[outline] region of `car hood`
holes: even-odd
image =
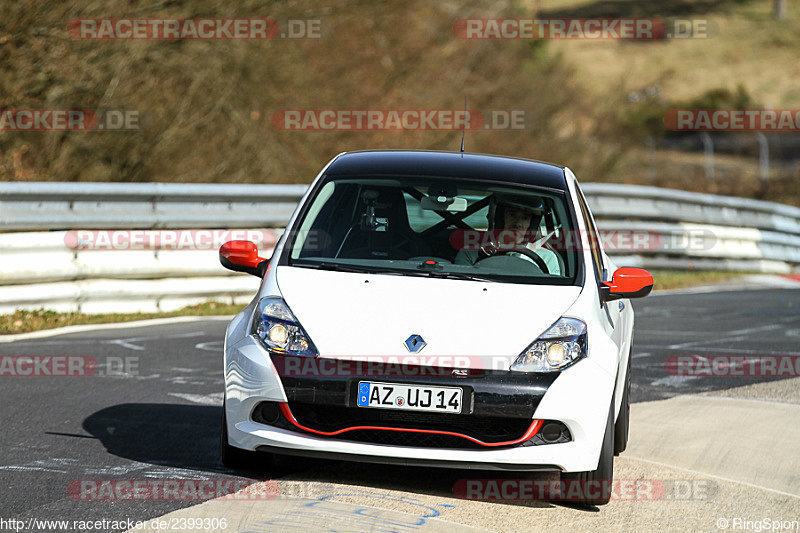
[[[276,269],[278,286],[286,302],[323,357],[344,358],[355,356],[411,356],[404,342],[413,334],[420,334],[427,344],[417,354],[422,362],[433,356],[476,356],[485,361],[487,356],[502,356],[506,359],[517,356],[570,307],[580,294],[580,287],[481,282],[409,276],[348,273],[282,266]],[[456,366],[467,366],[462,362]]]

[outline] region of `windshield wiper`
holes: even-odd
[[[449,272],[438,270],[416,270],[386,267],[365,266],[361,266],[330,262],[293,262],[290,266],[345,272],[382,274],[436,277],[448,279],[457,279],[486,282],[494,282],[498,280],[462,273]]]
[[[369,272],[369,269],[361,267],[331,262],[293,262],[290,266],[319,269],[320,270],[325,270],[360,273]]]
[[[356,273],[365,273],[372,274],[374,273],[399,274],[404,270],[372,266],[364,266],[347,264],[332,262],[293,262],[290,266],[319,269],[317,270],[325,270]]]
[[[491,282],[495,282],[496,280],[484,277],[464,273],[452,272],[437,270],[426,270],[422,273],[430,277],[436,277],[450,279],[458,279],[474,281]]]

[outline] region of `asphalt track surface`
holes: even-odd
[[[265,481],[263,474],[227,471],[218,461],[222,389],[221,348],[227,320],[211,319],[137,327],[125,326],[0,343],[0,356],[91,356],[101,364],[96,374],[88,377],[0,377],[0,402],[3,414],[0,435],[0,531],[12,529],[9,519],[23,521],[22,531],[46,531],[28,520],[147,520],[177,511],[175,516],[221,516],[232,513],[235,519],[220,531],[262,531],[307,529],[398,531],[474,528],[481,530],[620,529],[719,530],[718,517],[800,521],[800,471],[777,455],[763,460],[763,467],[782,474],[785,484],[768,487],[739,479],[726,468],[737,458],[718,457],[719,472],[703,470],[697,461],[679,465],[643,455],[659,446],[647,447],[650,431],[636,430],[637,418],[687,397],[697,405],[711,405],[710,395],[747,398],[765,421],[780,406],[783,427],[800,426],[798,379],[767,377],[692,377],[670,375],[667,362],[674,355],[743,355],[749,358],[800,353],[800,290],[755,290],[657,294],[633,304],[636,310],[632,395],[634,419],[631,448],[616,461],[615,478],[676,480],[686,484],[710,484],[702,497],[685,501],[622,501],[596,510],[542,502],[476,502],[454,498],[452,486],[466,474],[455,470],[393,467],[333,461],[287,460],[269,483],[280,486],[281,498],[245,503],[182,501],[82,501],[69,491],[70,483],[86,479],[195,479]],[[702,430],[686,439],[705,439],[700,447],[729,438],[725,434],[707,435]],[[717,408],[725,414],[738,407],[732,403]]]

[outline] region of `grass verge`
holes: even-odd
[[[125,322],[157,318],[184,316],[232,315],[243,309],[243,305],[234,305],[215,302],[207,302],[202,304],[183,308],[172,312],[150,313],[115,313],[101,314],[61,313],[42,309],[36,310],[18,310],[12,314],[0,315],[0,334],[15,334],[74,325]]]
[[[650,270],[654,278],[654,290],[674,289],[725,282],[738,277],[748,274],[748,272],[732,271],[715,271],[711,270],[705,271]]]

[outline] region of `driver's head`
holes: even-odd
[[[520,231],[524,232],[530,229],[532,213],[528,211],[515,206],[508,206],[503,211],[503,219],[502,228],[509,230]]]
[[[542,211],[541,207],[535,207],[521,202],[516,199],[510,199],[502,197],[496,197],[493,229],[511,233],[516,244],[521,244],[531,240],[533,236],[531,232],[536,230],[538,226],[538,222],[542,215]],[[507,239],[510,235],[503,235],[503,240]]]
[[[514,240],[517,244],[523,244],[532,238],[529,233],[533,215],[531,211],[514,206],[507,206],[503,211],[503,223],[502,228],[506,231],[512,232]]]

